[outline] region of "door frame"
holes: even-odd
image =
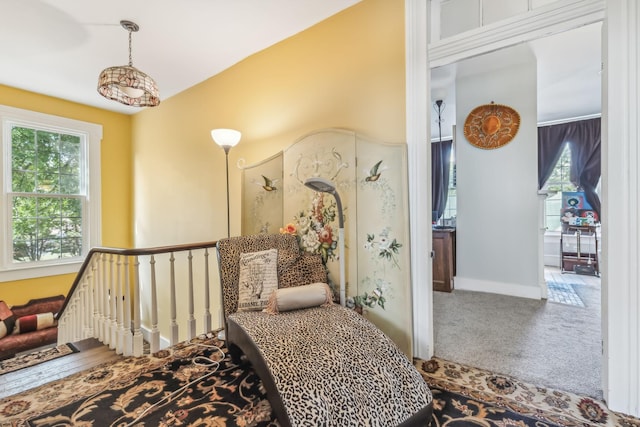
[[[640,269],[637,261],[640,257],[640,201],[638,195],[640,191],[639,109],[637,101],[640,96],[640,47],[640,9],[635,0],[565,0],[552,3],[518,17],[506,20],[504,25],[476,30],[428,45],[429,23],[428,1],[420,0],[405,0],[406,98],[406,126],[408,154],[411,242],[414,356],[425,359],[433,357],[433,297],[431,289],[431,223],[429,214],[431,199],[431,166],[428,132],[430,120],[430,67],[444,65],[514,44],[565,31],[603,20],[603,79],[602,126],[603,132],[602,195],[602,321],[603,355],[602,372],[604,396],[610,409],[640,417],[640,297]],[[615,221],[609,221],[609,213],[615,213]]]

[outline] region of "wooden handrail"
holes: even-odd
[[[126,256],[142,256],[193,250],[211,248],[216,246],[217,241],[205,242],[145,248],[124,248],[102,247],[95,247],[91,249],[85,258],[80,268],[68,293],[64,303],[61,309],[56,316],[56,320],[60,319],[69,301],[69,296],[73,294],[76,289],[86,270],[90,264],[94,254],[99,253]]]

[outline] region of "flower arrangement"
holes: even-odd
[[[337,208],[335,202],[325,205],[324,200],[323,193],[316,193],[308,210],[302,211],[294,218],[294,222],[289,223],[280,229],[280,233],[292,234],[297,237],[300,248],[305,251],[310,252],[320,253],[324,263],[336,258],[337,241],[338,237],[333,228],[330,224],[335,220]]]

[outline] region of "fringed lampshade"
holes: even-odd
[[[100,74],[98,84],[98,92],[104,97],[130,106],[143,107],[149,106],[151,107],[159,105],[160,101],[158,87],[154,80],[145,73],[132,66],[131,41],[132,32],[137,32],[139,28],[138,25],[130,21],[123,20],[119,22],[129,33],[129,64],[127,65],[110,67],[103,70]]]

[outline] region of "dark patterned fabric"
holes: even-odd
[[[640,427],[639,419],[611,411],[606,406],[605,402],[564,391],[524,382],[509,376],[434,357],[430,360],[414,359],[414,364],[434,392],[434,402],[433,409],[434,421],[431,425],[435,427],[442,426],[476,425],[481,426],[545,426],[588,427],[605,426]]]
[[[40,426],[93,426],[126,425],[139,413],[164,397],[160,389],[168,395],[197,378],[201,368],[196,368],[193,363],[195,357],[211,355],[213,350],[202,345],[224,345],[216,339],[195,339],[188,343],[181,343],[156,355],[124,359],[112,364],[106,364],[4,399],[0,399],[0,422],[13,427]],[[506,427],[546,427],[556,425],[578,427],[618,426],[625,427],[640,427],[640,420],[608,410],[605,404],[585,397],[520,382],[495,373],[435,358],[427,361],[415,358],[414,364],[432,386],[434,407],[431,427],[485,426]],[[279,426],[266,399],[262,385],[249,364],[237,365],[227,356],[221,363],[219,370],[201,382],[194,382],[187,393],[179,393],[141,419],[135,426],[208,426],[275,427]]]
[[[432,387],[434,407],[431,426],[436,427],[447,425],[456,426],[468,425],[471,426],[501,426],[524,427],[559,427],[559,424],[543,421],[532,417],[526,416],[492,404],[469,398],[453,392]]]
[[[106,364],[74,376],[68,382],[59,381],[23,395],[18,395],[0,402],[0,419],[16,426],[123,426],[131,424],[138,426],[217,426],[278,427],[257,375],[246,366],[235,365],[226,354],[224,343],[214,339],[195,339],[190,342],[179,344],[168,350],[162,350],[155,355],[132,358],[113,364]],[[222,353],[212,349],[214,345],[220,346]],[[220,364],[216,371],[215,366],[207,358]],[[33,408],[37,403],[42,409]]]
[[[274,380],[292,426],[378,426],[382,427],[398,425],[429,405],[432,399],[428,386],[412,363],[387,336],[362,316],[337,304],[327,307],[317,307],[272,315],[260,312],[237,312],[228,317],[246,331],[261,353]]]

